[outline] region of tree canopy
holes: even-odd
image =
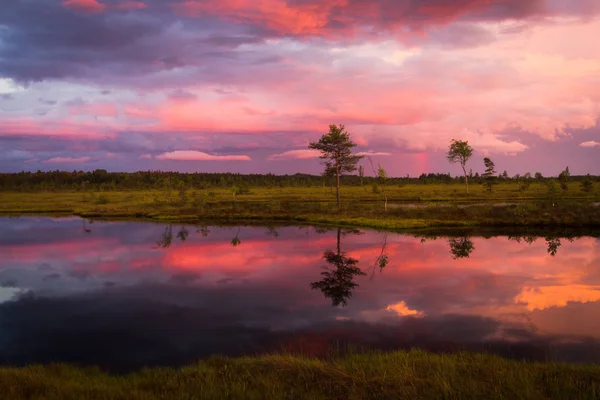
[[[340,204],[339,185],[340,175],[345,172],[354,172],[357,168],[357,164],[364,157],[352,154],[352,149],[357,145],[351,139],[349,133],[345,130],[345,126],[341,124],[339,125],[330,125],[328,133],[321,136],[319,142],[310,142],[308,148],[318,150],[322,153],[320,157],[325,167],[325,175],[335,174],[336,180],[336,196],[338,205]]]
[[[449,162],[453,164],[458,163],[460,164],[463,170],[467,192],[468,194],[468,176],[466,170],[466,164],[468,160],[469,160],[473,153],[473,148],[469,145],[467,141],[463,141],[452,139],[446,156]]]

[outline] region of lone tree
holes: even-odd
[[[357,164],[363,157],[352,154],[352,148],[357,145],[350,139],[350,135],[345,129],[345,125],[329,125],[329,133],[323,135],[318,142],[310,142],[309,148],[321,151],[322,155],[320,157],[323,161],[326,172],[332,171],[336,179],[336,193],[337,205],[340,206],[340,194],[339,190],[340,182],[340,175],[344,172],[354,172],[357,168]]]
[[[469,159],[472,155],[473,151],[472,147],[465,141],[456,140],[452,139],[449,149],[447,153],[447,158],[449,162],[453,164],[458,163],[461,165],[465,179],[466,189],[468,194],[468,177],[466,169],[466,164]]]
[[[495,169],[495,165],[491,159],[486,157],[485,159],[484,157],[484,163],[486,168],[485,171],[482,176],[484,179],[484,184],[489,192],[492,192],[493,184],[494,186],[496,178],[495,176],[496,172]]]

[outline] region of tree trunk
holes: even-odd
[[[341,244],[340,246],[341,238],[341,228],[337,228],[337,255],[339,256],[341,253]]]
[[[464,164],[462,167],[464,173],[466,188],[467,195],[469,193],[468,182],[468,178]]]
[[[339,190],[340,186],[340,178],[339,163],[337,157],[336,158],[336,193],[337,205],[339,208],[340,204],[340,194]]]

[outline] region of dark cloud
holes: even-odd
[[[244,43],[253,43],[262,40],[260,28],[241,30],[218,21],[201,19],[192,22],[176,19],[168,7],[155,2],[146,9],[130,13],[107,12],[92,14],[73,12],[53,0],[44,0],[35,2],[23,0],[7,0],[0,15],[0,41],[4,43],[0,48],[0,75],[23,83],[52,79],[92,81],[96,83],[110,83],[126,85],[134,81],[139,83],[142,77],[183,67],[203,68],[212,61],[232,57],[228,51]]]
[[[196,100],[197,96],[194,94],[190,92],[183,89],[178,89],[168,94],[168,98],[179,101],[187,101]]]
[[[258,74],[264,64],[281,64],[282,58],[276,54],[259,54],[239,46],[261,43],[266,39],[277,37],[321,37],[343,42],[351,38],[359,39],[363,33],[395,36],[395,30],[420,30],[430,26],[442,26],[454,21],[521,20],[550,12],[545,1],[497,0],[401,0],[351,0],[344,7],[313,0],[287,0],[287,6],[303,10],[302,6],[311,5],[329,22],[311,33],[286,31],[290,21],[280,19],[270,24],[270,18],[284,18],[257,7],[250,13],[245,13],[233,5],[215,8],[218,2],[207,2],[207,11],[187,17],[175,12],[176,1],[146,1],[146,8],[129,11],[118,9],[118,2],[107,1],[104,12],[88,13],[70,9],[53,0],[5,0],[0,18],[0,76],[11,78],[22,83],[56,79],[142,87],[176,86],[184,83],[204,81],[235,84],[241,63],[246,75],[252,71],[247,69],[254,65]],[[491,40],[490,34],[480,28],[464,25],[434,32],[427,40],[446,45],[470,46]],[[291,68],[281,65],[277,68]]]

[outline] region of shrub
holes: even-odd
[[[109,200],[107,196],[103,194],[100,195],[96,197],[95,198],[93,202],[96,204],[108,204],[109,202]]]

